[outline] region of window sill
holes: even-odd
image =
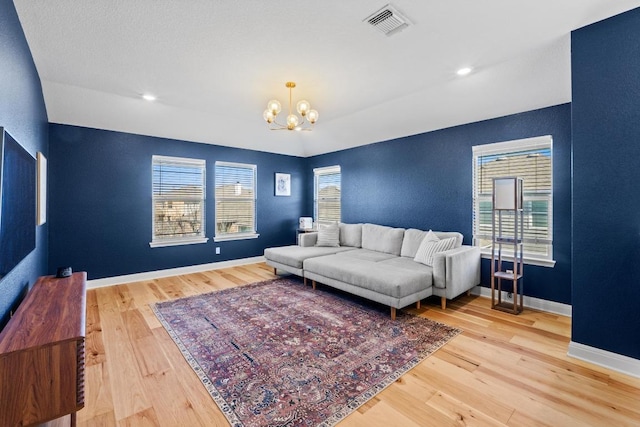
[[[163,240],[153,241],[149,243],[151,248],[161,247],[176,246],[184,245],[199,244],[205,243],[210,239],[205,237],[197,237],[199,238],[179,239]]]
[[[524,260],[524,264],[553,268],[557,262],[554,260],[536,258],[526,257],[525,255]],[[502,257],[503,261],[509,262],[513,262],[514,257],[510,255],[503,255]],[[480,256],[484,259],[491,259],[491,253],[482,252]]]
[[[214,242],[218,242],[227,241],[237,240],[254,239],[259,237],[259,233],[245,233],[243,234],[240,233],[236,234],[218,236],[214,236]]]

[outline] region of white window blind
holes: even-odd
[[[215,240],[223,240],[249,238],[257,237],[256,230],[256,165],[224,162],[215,162],[215,171],[216,231]]]
[[[324,224],[334,222],[340,222],[341,218],[341,170],[340,166],[329,166],[331,167],[318,168],[314,169],[314,217],[317,224]]]
[[[493,178],[516,176],[523,179],[524,227],[524,258],[548,260],[553,258],[552,248],[553,234],[553,217],[552,140],[551,135],[533,138],[482,145],[473,147],[473,235],[474,243],[488,250],[491,246],[492,228],[492,192]],[[504,227],[512,226],[515,217],[502,215]]]
[[[152,157],[152,192],[153,214],[153,231],[151,247],[160,246],[206,242],[204,214],[205,206],[205,188],[206,166],[205,160],[174,157],[157,156]]]

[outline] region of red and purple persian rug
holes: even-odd
[[[334,291],[321,289],[314,291],[297,280],[288,277],[155,304],[153,310],[232,426],[330,426],[337,423],[458,334],[459,330],[428,319],[400,312],[395,321],[391,321],[388,308]]]

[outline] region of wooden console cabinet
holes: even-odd
[[[43,277],[38,279],[0,335],[0,426],[28,426],[46,422],[71,414],[71,425],[75,425],[75,413],[84,406],[85,321],[86,317],[86,272],[78,272],[67,278]]]

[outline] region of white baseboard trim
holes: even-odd
[[[568,317],[572,317],[572,306],[567,304],[531,297],[525,295],[523,301],[523,305],[529,308],[535,309],[556,314],[563,315]],[[472,294],[484,297],[491,298],[491,289],[481,286],[477,286],[471,290]],[[507,292],[503,292],[502,300],[510,301],[507,297]]]
[[[572,357],[610,369],[633,377],[640,378],[640,360],[626,356],[571,341],[570,341],[567,354]]]
[[[103,287],[146,280],[151,280],[161,278],[200,272],[237,266],[257,263],[266,261],[263,255],[257,257],[245,258],[191,266],[146,272],[98,279],[90,280],[87,281],[87,289]]]

